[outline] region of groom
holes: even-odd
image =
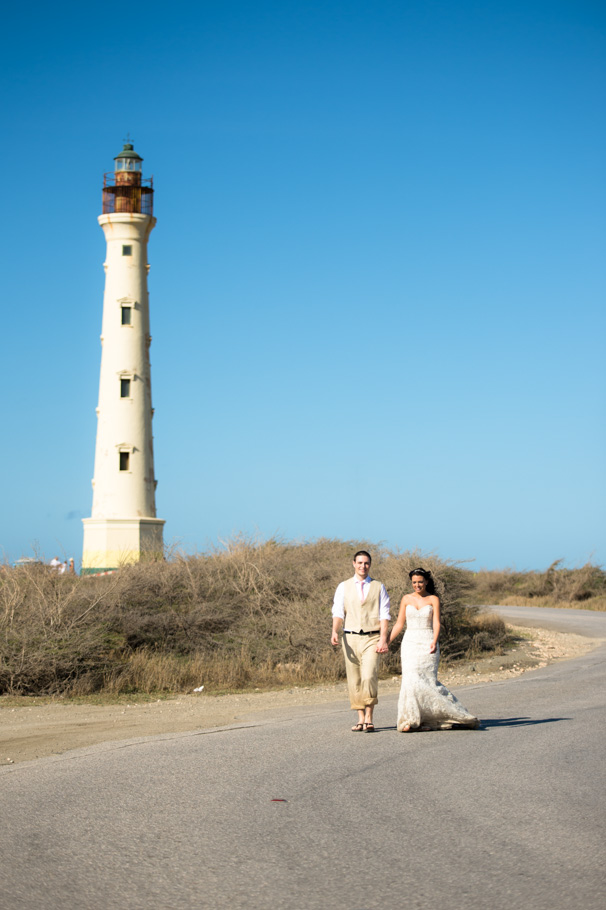
[[[355,732],[374,732],[373,715],[374,705],[377,704],[379,655],[388,651],[387,634],[390,615],[390,600],[384,585],[370,577],[371,556],[366,550],[360,550],[353,557],[354,576],[343,582],[336,589],[332,611],[333,620],[331,642],[334,647],[339,645],[339,632],[343,629],[342,645],[345,657],[347,678],[351,708],[358,711],[358,722],[351,728]]]

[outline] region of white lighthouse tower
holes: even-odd
[[[101,341],[102,347],[92,511],[91,517],[83,520],[84,528],[82,571],[86,574],[112,569],[147,558],[159,558],[163,550],[162,534],[164,522],[156,517],[152,422],[149,310],[147,283],[147,242],[156,220],[153,216],[153,179],[142,179],[142,158],[135,152],[132,144],[127,143],[115,160],[115,171],[104,177],[102,214],[98,219],[106,237],[107,251],[104,266],[106,274]]]

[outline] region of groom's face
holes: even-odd
[[[368,576],[370,568],[370,560],[365,556],[359,554],[353,562],[354,570],[356,576],[361,579],[364,579]]]

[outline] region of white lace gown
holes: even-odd
[[[476,728],[479,723],[477,718],[468,712],[452,693],[438,681],[439,645],[433,654],[429,651],[433,636],[433,606],[426,604],[418,610],[412,605],[406,604],[406,630],[401,646],[402,680],[397,717],[397,731],[402,732],[405,727],[416,728],[422,725],[437,729],[448,729],[457,724]]]

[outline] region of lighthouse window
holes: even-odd
[[[131,318],[132,308],[129,306],[121,306],[121,325],[131,325]]]
[[[120,379],[120,398],[130,398],[131,379]]]
[[[120,451],[119,454],[119,471],[129,471],[129,459],[130,453],[127,451]]]
[[[122,248],[122,255],[125,256],[131,256],[132,254],[132,246],[130,245],[123,245]]]

